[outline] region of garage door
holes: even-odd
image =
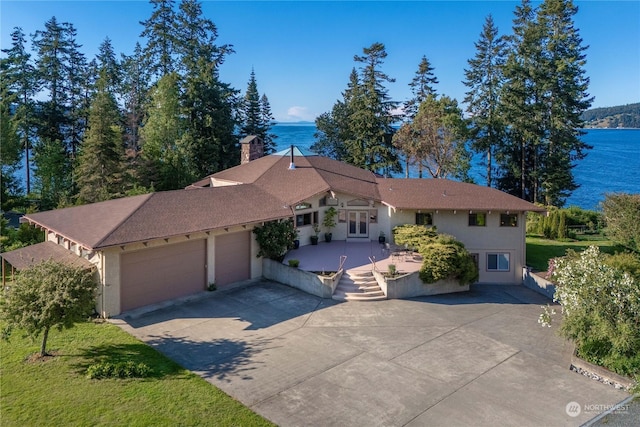
[[[201,239],[123,254],[121,258],[121,310],[124,311],[199,292],[206,288],[206,240]]]
[[[215,241],[215,270],[216,284],[219,288],[235,282],[250,279],[250,257],[251,231],[237,233],[227,234],[216,236]]]

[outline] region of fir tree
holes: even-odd
[[[15,130],[24,154],[24,163],[26,174],[26,190],[27,194],[31,192],[31,148],[35,137],[34,108],[35,104],[34,97],[38,90],[38,83],[35,69],[30,60],[31,56],[26,49],[26,37],[21,28],[16,27],[11,35],[12,41],[12,48],[1,50],[8,56],[3,60],[2,77],[3,90],[14,96],[10,99],[3,96],[2,103],[10,108],[4,112],[9,115],[11,109],[14,112],[10,119],[6,115],[6,120],[11,120],[15,126]],[[2,126],[9,126],[9,122],[3,122]],[[4,177],[3,181],[10,178]]]
[[[240,114],[241,120],[241,125],[240,132],[242,137],[253,135],[259,136],[264,141],[264,151],[266,155],[275,151],[275,135],[268,133],[273,124],[273,118],[271,114],[270,106],[266,94],[261,96],[258,90],[257,83],[254,70],[252,69],[246,91],[241,104],[241,110]]]
[[[414,97],[405,103],[404,108],[404,113],[409,119],[413,119],[417,113],[418,110],[421,103],[426,100],[428,95],[436,95],[437,93],[433,86],[439,83],[437,78],[433,72],[434,70],[426,56],[423,56],[414,77],[409,85],[409,86]]]
[[[487,186],[492,187],[492,164],[494,151],[501,145],[506,129],[505,125],[499,113],[500,99],[500,93],[504,78],[502,72],[506,56],[506,43],[504,39],[498,36],[498,31],[490,14],[486,19],[479,41],[475,43],[476,51],[476,56],[468,61],[469,68],[465,70],[465,78],[464,83],[469,89],[464,100],[467,106],[466,111],[471,117],[471,132],[472,148],[478,152],[484,152],[486,157],[486,178]]]
[[[89,125],[74,173],[78,190],[77,199],[80,204],[102,201],[118,197],[123,194],[122,181],[122,162],[123,158],[121,120],[117,105],[113,94],[109,92],[110,77],[107,68],[103,68],[97,84],[97,91],[90,108]]]
[[[145,27],[140,36],[147,39],[147,43],[144,49],[144,58],[149,66],[149,72],[157,77],[161,77],[175,71],[175,59],[176,55],[175,40],[175,30],[174,25],[176,21],[176,15],[173,8],[174,4],[174,0],[149,0],[153,7],[153,12],[148,20],[142,21],[139,23]]]
[[[355,55],[354,60],[361,64],[360,68],[361,84],[354,89],[349,104],[350,139],[345,141],[348,162],[362,168],[388,175],[392,172],[399,172],[401,168],[398,158],[391,141],[394,130],[392,126],[395,119],[391,112],[397,107],[397,103],[391,100],[384,84],[396,81],[380,70],[387,55],[384,45],[380,43],[374,43],[369,47],[363,49],[364,56]]]

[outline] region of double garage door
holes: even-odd
[[[122,254],[121,259],[121,311],[124,311],[200,292],[207,288],[207,262],[206,239],[200,239]],[[215,260],[216,284],[219,288],[232,283],[250,278],[250,232],[241,232],[216,237]]]

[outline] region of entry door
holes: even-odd
[[[368,237],[368,211],[349,211],[348,216],[349,219],[348,224],[348,237]]]

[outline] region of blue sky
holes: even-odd
[[[330,109],[346,87],[350,71],[356,64],[352,57],[375,42],[384,43],[388,54],[382,70],[397,80],[387,86],[393,99],[401,102],[410,97],[409,84],[423,55],[429,59],[439,80],[437,91],[462,101],[466,89],[462,83],[467,60],[475,55],[474,43],[478,40],[486,15],[492,14],[501,34],[510,34],[514,8],[520,1],[363,1],[349,2],[327,1],[312,2],[300,1],[202,1],[204,14],[217,25],[219,33],[218,43],[233,43],[236,53],[228,57],[220,71],[222,80],[245,92],[252,66],[255,70],[259,91],[268,95],[276,121],[311,120]],[[640,102],[640,1],[625,1],[576,1],[580,9],[574,20],[588,49],[586,70],[591,82],[589,92],[595,97],[593,108]],[[111,1],[59,1],[1,0],[0,5],[0,42],[2,49],[10,47],[12,29],[19,25],[27,35],[44,28],[44,23],[54,15],[59,22],[70,22],[76,27],[82,52],[89,58],[94,57],[101,42],[109,36],[117,53],[131,53],[142,31],[140,23],[152,14],[152,6],[146,1],[129,0]]]

